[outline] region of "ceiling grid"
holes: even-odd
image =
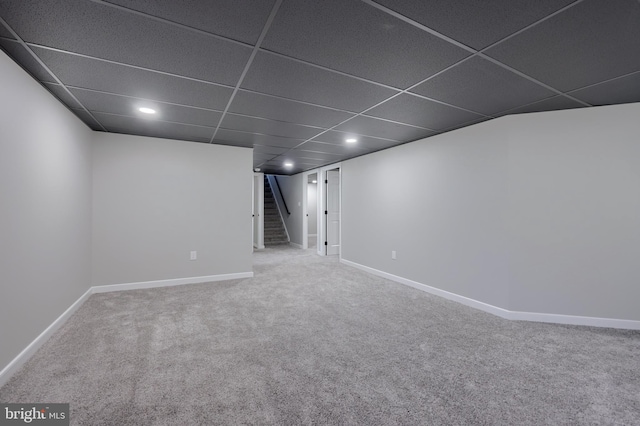
[[[52,2],[33,0],[3,0],[0,4],[0,47],[82,120],[94,130],[254,148],[254,166],[267,173],[292,174],[507,115],[640,101],[640,1],[602,2],[598,0],[494,0],[486,3],[467,0],[238,0],[192,0],[187,5],[169,0],[63,0]],[[152,117],[139,113],[140,106],[158,110]],[[292,169],[283,167],[284,160],[294,163]]]

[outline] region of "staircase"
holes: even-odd
[[[264,179],[264,242],[265,246],[288,244],[289,242],[280,214],[277,207],[273,191],[265,174]]]

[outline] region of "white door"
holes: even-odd
[[[326,226],[327,255],[336,255],[340,253],[340,180],[339,169],[327,171],[326,196],[326,204],[327,212],[326,217],[327,221]]]

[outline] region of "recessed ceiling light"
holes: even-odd
[[[357,139],[353,138],[350,138],[346,139],[346,142],[349,143],[356,143],[357,141]]]
[[[317,180],[313,180],[312,183],[316,184],[317,182]]]
[[[145,107],[141,107],[137,109],[139,111],[146,114],[155,114],[156,112],[154,109]]]
[[[258,168],[255,168],[254,171],[256,172],[258,172],[262,169]]]
[[[291,162],[285,162],[284,165],[285,167],[289,168],[293,167],[293,163]]]

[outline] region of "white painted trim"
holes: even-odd
[[[255,244],[254,243],[253,247],[258,250],[265,249],[265,246],[264,245],[260,246],[258,246]]]
[[[344,259],[340,259],[341,263],[364,271],[372,274],[450,300],[509,320],[513,320],[550,323],[602,327],[623,329],[640,330],[640,321],[608,318],[603,318],[579,316],[556,314],[513,311],[508,310],[463,296],[440,289],[408,279],[385,272]]]
[[[6,366],[0,373],[0,387],[6,384],[9,380],[35,353],[68,319],[89,297],[93,292],[93,288],[90,288],[55,320]]]
[[[180,285],[250,278],[254,276],[253,272],[243,272],[241,273],[221,274],[217,275],[175,279],[130,283],[111,285],[95,286],[91,287],[22,351],[5,367],[0,372],[0,387],[6,384],[9,380],[36,352],[77,310],[92,294],[139,289],[144,289]]]
[[[121,291],[154,288],[190,284],[191,284],[230,280],[236,279],[251,278],[253,277],[253,272],[244,272],[242,273],[235,273],[196,277],[173,279],[139,282],[96,286],[92,287],[94,293],[101,293],[117,291]]]
[[[302,244],[292,243],[294,242],[289,242],[290,245],[300,249],[303,249],[304,248]]]

